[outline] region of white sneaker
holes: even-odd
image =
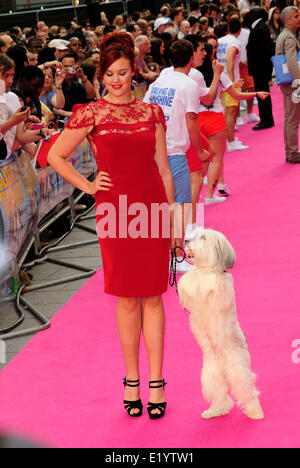
[[[227,151],[230,152],[241,150],[244,150],[249,149],[249,146],[244,145],[239,141],[236,140],[232,142],[227,142]]]
[[[218,188],[219,194],[223,197],[225,197],[230,195],[230,193],[226,184],[218,183],[217,190]]]
[[[253,123],[260,122],[260,118],[255,114],[253,113],[251,113],[247,115],[247,123]]]
[[[179,273],[186,273],[190,271],[190,270],[195,266],[189,263],[185,260],[183,261],[179,262],[181,263],[176,262],[176,272]],[[182,260],[182,257],[181,258]],[[178,259],[179,261],[179,258]]]
[[[243,126],[244,124],[243,118],[241,117],[237,117],[236,121],[236,125],[239,126]]]
[[[214,194],[212,198],[205,198],[205,200],[204,204],[207,205],[215,204],[224,202],[226,201],[226,197],[225,196],[219,197]]]
[[[205,176],[203,180],[203,186],[207,186],[208,180],[207,176]]]

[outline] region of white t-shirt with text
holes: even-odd
[[[198,85],[189,77],[183,73],[175,71],[169,71],[158,78],[150,87],[143,101],[160,105],[164,113],[167,125],[167,131],[166,135],[168,156],[181,155],[185,154],[189,148],[191,143],[186,123],[186,113],[193,113],[198,114],[199,110],[200,91]]]

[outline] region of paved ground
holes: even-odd
[[[74,294],[84,285],[88,278],[69,283],[66,283],[27,293],[23,296],[46,317],[50,320]],[[91,269],[99,269],[102,264],[99,243],[93,245],[75,248],[49,254],[49,257],[81,265]],[[28,270],[33,276],[32,285],[63,278],[63,277],[75,275],[76,271],[46,262]],[[32,334],[21,337],[13,338],[5,341],[5,359],[3,359],[2,353],[0,361],[7,361],[4,363],[0,362],[0,371],[4,368],[22,349],[33,337],[36,334]],[[9,303],[1,308],[0,319],[0,328],[3,328],[16,321],[17,318],[13,303]],[[93,234],[75,228],[69,235],[60,245],[96,238]],[[39,326],[40,322],[28,311],[25,311],[25,321],[12,332]],[[86,226],[95,229],[95,219],[80,222]]]

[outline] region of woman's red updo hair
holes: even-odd
[[[135,67],[134,43],[132,37],[128,33],[124,32],[114,32],[106,35],[103,39],[100,44],[100,59],[101,75],[102,77],[105,73],[113,63],[123,57],[127,58],[130,62],[133,71]]]

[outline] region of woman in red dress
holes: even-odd
[[[96,197],[98,235],[101,249],[105,282],[105,292],[118,297],[117,323],[126,369],[124,406],[131,417],[140,417],[143,409],[139,393],[139,348],[141,332],[144,337],[148,354],[150,370],[150,397],[147,410],[151,419],[164,417],[166,405],[164,391],[165,382],[162,376],[164,345],[165,316],[162,295],[168,288],[170,233],[163,235],[161,221],[158,234],[153,236],[151,230],[151,207],[155,204],[173,205],[175,201],[172,177],[167,158],[164,115],[160,107],[139,101],[131,96],[131,81],[134,71],[134,44],[129,34],[120,32],[107,35],[101,43],[101,72],[108,94],[97,102],[76,107],[63,133],[51,150],[48,157],[49,164],[64,178],[80,190]],[[67,161],[68,156],[87,136],[98,166],[98,175],[93,184],[80,175]],[[136,215],[141,210],[140,236],[129,231],[135,225]],[[108,211],[116,215],[116,226],[112,226],[108,220]],[[175,239],[171,240],[171,247],[175,246]]]

